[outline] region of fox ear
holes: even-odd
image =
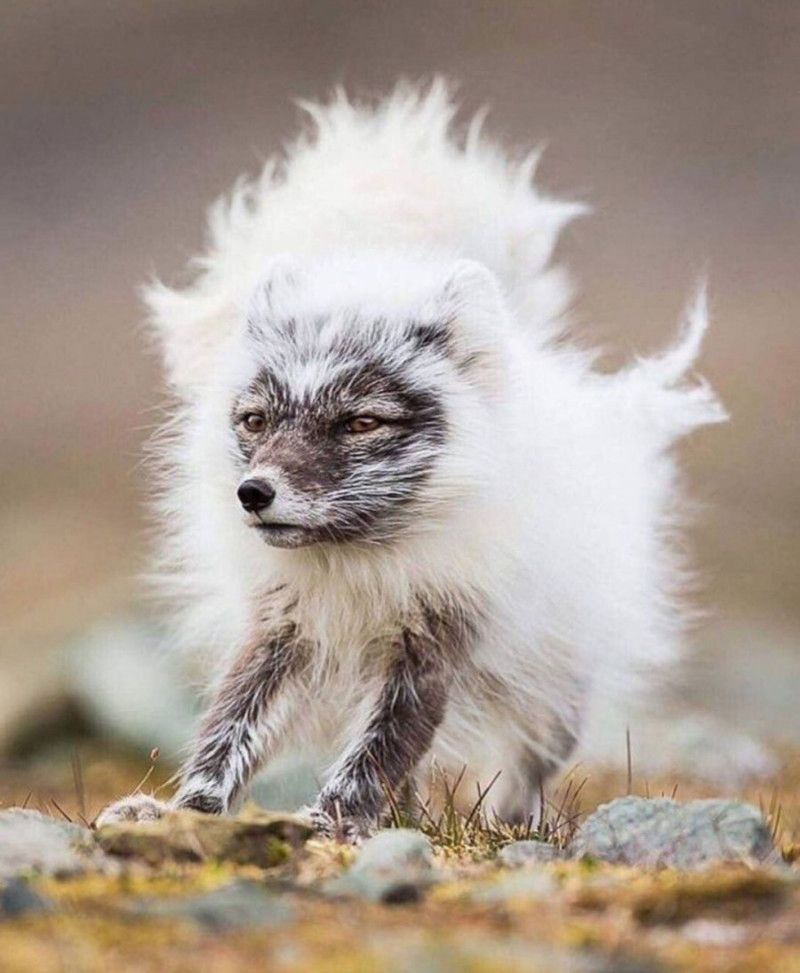
[[[502,307],[502,298],[498,281],[494,273],[478,261],[464,258],[455,262],[444,286],[443,300],[454,308],[460,310],[483,311],[491,315],[499,312]]]
[[[283,254],[273,258],[269,263],[250,301],[246,314],[248,332],[257,338],[261,333],[264,321],[282,316],[285,312],[286,299],[302,284],[303,269],[299,260],[288,254]]]
[[[449,353],[460,370],[485,391],[496,391],[502,382],[503,346],[502,340],[507,314],[498,280],[490,270],[476,260],[460,259],[454,266],[443,288],[439,301],[439,311],[447,328]]]

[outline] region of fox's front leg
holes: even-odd
[[[257,640],[241,654],[225,677],[205,718],[191,757],[181,771],[181,784],[174,798],[168,803],[143,794],[135,794],[109,805],[97,816],[97,825],[135,820],[140,821],[153,820],[172,810],[187,808],[213,814],[221,814],[227,811],[255,772],[274,749],[287,723],[293,679],[305,656],[291,629],[265,641]]]
[[[422,633],[404,632],[366,726],[341,759],[314,806],[308,812],[313,825],[323,833],[346,842],[357,843],[374,830],[385,803],[388,789],[395,792],[430,748],[435,733],[444,716],[447,700],[448,652],[428,630]]]

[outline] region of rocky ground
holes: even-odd
[[[85,751],[80,761],[56,755],[3,773],[0,783],[0,966],[4,970],[159,970],[400,971],[489,973],[498,969],[553,973],[640,973],[706,970],[776,973],[800,971],[800,757],[788,755],[776,781],[740,793],[737,800],[716,798],[698,783],[626,780],[618,775],[584,774],[577,767],[550,798],[544,834],[527,833],[487,820],[480,807],[462,814],[449,805],[442,814],[422,815],[418,828],[388,827],[358,850],[317,839],[300,820],[248,807],[236,818],[216,819],[185,813],[148,825],[94,829],[86,826],[105,801],[134,787],[147,774],[146,791],[162,783],[167,770],[144,768],[119,756]],[[409,823],[396,808],[393,825]]]

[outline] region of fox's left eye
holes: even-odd
[[[252,412],[244,415],[241,420],[241,423],[248,432],[253,433],[261,433],[266,427],[266,419],[261,413]]]
[[[345,426],[346,430],[351,433],[357,434],[370,432],[382,425],[380,420],[372,416],[356,416],[346,421]]]

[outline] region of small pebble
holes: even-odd
[[[351,895],[386,904],[403,904],[420,900],[428,886],[437,880],[432,866],[434,862],[433,851],[427,839],[419,832],[409,829],[387,829],[377,834],[363,845],[355,862],[348,872],[328,882],[325,888],[325,893],[334,896],[346,896]]]
[[[31,809],[11,808],[0,813],[0,880],[30,873],[59,876],[65,876],[80,873],[90,864],[100,868],[103,863],[103,857],[96,848],[92,834],[89,829],[69,822],[53,818]]]
[[[433,865],[433,850],[427,838],[420,832],[410,829],[395,828],[381,831],[364,843],[351,870],[357,872],[387,869],[414,869],[429,870]]]

